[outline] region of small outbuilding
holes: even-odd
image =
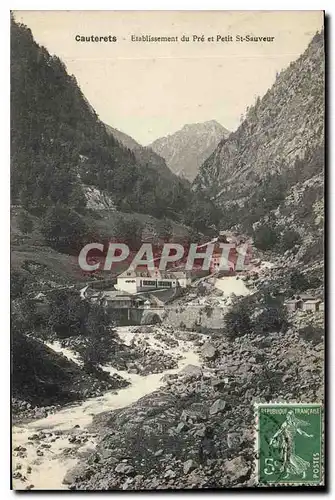
[[[302,309],[303,303],[303,301],[299,299],[290,299],[292,300],[287,300],[284,304],[289,312],[294,312],[299,309]]]
[[[321,302],[321,300],[317,299],[311,299],[303,302],[303,310],[306,311],[316,312],[319,311],[319,307]]]

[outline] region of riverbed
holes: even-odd
[[[13,462],[14,477],[13,482],[14,489],[19,490],[30,488],[34,490],[63,490],[68,488],[63,479],[69,469],[75,466],[80,456],[94,450],[97,436],[86,429],[92,422],[93,417],[99,413],[125,407],[135,402],[142,397],[155,391],[165,384],[162,380],[164,375],[176,373],[189,364],[200,366],[200,360],[192,341],[179,340],[179,347],[169,348],[149,334],[146,339],[152,349],[160,349],[164,348],[165,352],[178,356],[182,356],[178,363],[178,368],[167,370],[158,374],[151,374],[144,376],[116,370],[110,366],[102,367],[110,373],[116,373],[129,380],[130,386],[116,391],[110,391],[101,396],[76,404],[67,407],[42,419],[35,420],[27,424],[14,425],[12,431],[13,450],[20,446],[21,450],[14,451]],[[118,332],[121,339],[129,345],[135,334],[130,327],[119,327]],[[59,343],[47,344],[56,351],[62,353],[70,359],[78,363],[78,358],[71,350],[62,348]]]

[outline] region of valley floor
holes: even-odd
[[[69,405],[43,418],[13,425],[13,485],[15,490],[150,490],[157,489],[250,487],[255,485],[254,470],[255,461],[254,442],[255,437],[254,402],[279,401],[323,402],[323,338],[308,340],[300,336],[301,316],[283,333],[277,331],[260,334],[249,334],[232,339],[226,338],[220,329],[210,335],[165,324],[136,327],[118,327],[117,332],[124,345],[141,353],[140,357],[122,364],[114,363],[102,368],[111,375],[118,375],[130,382],[127,387],[107,392],[79,403]],[[242,279],[230,277],[213,281],[209,295],[192,299],[194,293],[183,299],[211,305],[224,312],[233,295],[243,297],[253,292]],[[65,348],[58,342],[48,342],[48,346],[80,366],[81,360],[68,344]]]

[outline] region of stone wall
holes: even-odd
[[[222,308],[206,306],[199,307],[185,306],[180,306],[175,308],[171,308],[167,310],[164,316],[163,323],[176,328],[196,329],[194,328],[201,326],[205,328],[216,329],[223,328],[224,322],[224,317],[226,313],[226,310]]]

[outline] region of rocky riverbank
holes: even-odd
[[[164,387],[129,406],[115,411],[101,414],[94,418],[90,431],[99,433],[100,439],[96,449],[79,468],[71,472],[72,482],[70,488],[77,490],[148,490],[157,489],[246,487],[254,485],[254,472],[255,455],[254,451],[255,429],[254,402],[274,401],[319,402],[323,400],[323,343],[315,345],[301,339],[298,331],[290,330],[284,334],[268,334],[255,337],[245,336],[231,342],[221,337],[214,338],[200,349],[204,367],[188,366],[177,374],[163,377],[167,383]]]
[[[88,370],[74,360],[74,355],[68,356],[68,350],[62,353],[62,349],[57,343],[55,349],[52,343],[47,344],[39,340],[18,335],[13,342],[21,342],[20,350],[16,352],[15,361],[21,369],[14,372],[12,386],[12,422],[17,422],[26,420],[43,418],[58,411],[61,407],[78,401],[82,401],[88,398],[101,396],[107,391],[119,389],[128,385],[127,381],[121,376],[116,373],[112,374],[105,373],[99,368]],[[30,363],[33,363],[34,370],[30,370]]]
[[[166,326],[120,327],[118,333],[123,354],[102,369],[111,376],[120,376],[129,383],[128,387],[108,392],[79,404],[69,406],[42,419],[14,427],[14,484],[16,489],[127,490],[184,489],[246,487],[255,485],[254,468],[255,417],[253,403],[274,401],[299,402],[323,402],[323,336],[309,338],[301,321],[291,318],[290,327],[282,332],[254,333],[235,338],[225,336],[222,329],[207,335]],[[65,347],[67,356],[80,360],[69,347]]]
[[[129,384],[126,388],[110,391],[98,397],[88,399],[84,402],[68,406],[41,419],[13,426],[13,481],[15,489],[66,489],[71,482],[67,473],[79,460],[93,452],[99,439],[97,432],[86,429],[92,422],[93,416],[131,405],[139,399],[157,390],[165,383],[163,379],[165,375],[173,375],[189,364],[198,365],[199,359],[191,340],[178,339],[174,340],[172,332],[167,331],[165,335],[162,329],[155,331],[153,326],[152,335],[145,340],[146,334],[135,328],[118,328],[121,339],[127,347],[131,344],[142,345],[143,350],[147,349],[159,352],[164,349],[164,354],[159,354],[159,359],[171,359],[175,368],[165,369],[163,364],[159,368],[155,365],[152,372],[145,375],[132,371],[131,367],[126,371],[120,371],[111,365],[104,367],[104,371],[114,377],[121,376],[126,379]],[[185,337],[185,333],[181,333],[181,337]]]

